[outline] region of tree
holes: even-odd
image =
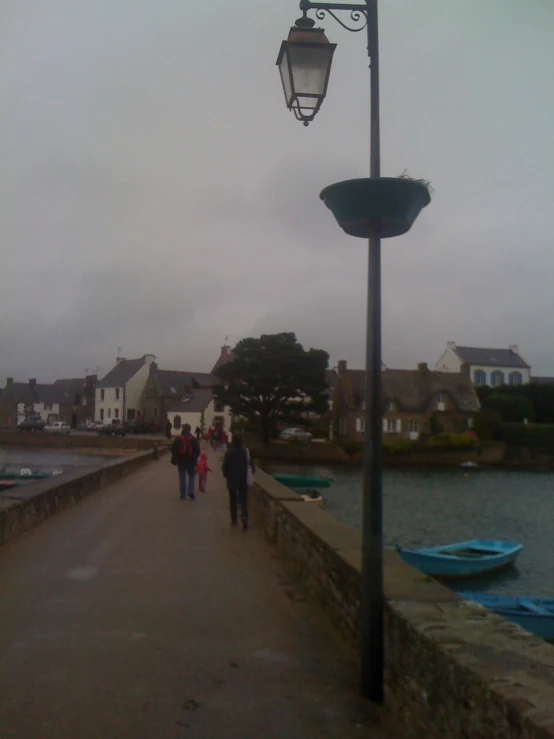
[[[221,366],[216,373],[221,382],[213,391],[218,402],[230,406],[234,415],[244,416],[260,428],[265,444],[275,430],[278,421],[290,421],[298,417],[301,411],[324,413],[328,408],[327,392],[328,387],[325,377],[329,356],[325,351],[313,349],[305,351],[294,333],[265,334],[258,338],[246,338],[240,341],[232,351],[232,360]]]
[[[512,422],[521,423],[526,419],[529,421],[535,421],[535,413],[533,404],[528,398],[521,395],[512,394],[504,392],[499,392],[490,395],[484,403],[482,408],[498,412],[501,416],[504,422]]]

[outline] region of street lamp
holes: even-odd
[[[282,43],[278,59],[287,107],[306,125],[313,120],[325,97],[335,45],[329,43],[322,29],[315,29],[313,20],[306,15],[309,10],[315,10],[316,19],[323,20],[327,13],[347,31],[358,32],[367,29],[368,55],[370,59],[370,178],[359,179],[336,183],[325,188],[320,195],[346,233],[369,240],[366,352],[365,413],[366,442],[364,446],[362,548],[362,571],[360,603],[361,670],[360,691],[362,696],[382,704],[384,697],[384,656],[382,510],[382,470],[381,447],[382,442],[381,313],[381,239],[399,235],[408,231],[420,211],[430,202],[429,183],[403,176],[399,178],[380,178],[379,56],[378,51],[378,0],[367,0],[363,4],[325,3],[300,0],[300,9],[303,14],[290,31],[288,39]],[[336,12],[349,12],[351,23],[345,23]]]

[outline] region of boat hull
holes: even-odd
[[[554,641],[554,599],[550,598],[516,597],[467,592],[458,592],[459,597],[478,604],[517,624],[524,629],[548,641]]]
[[[486,540],[473,540],[448,546],[415,550],[408,550],[397,547],[398,554],[407,563],[424,573],[435,577],[453,579],[476,576],[500,569],[514,564],[522,549],[521,545],[498,541]]]

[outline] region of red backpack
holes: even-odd
[[[179,459],[185,460],[189,460],[193,461],[195,458],[195,448],[194,437],[190,435],[186,437],[181,437],[181,443],[179,451]]]

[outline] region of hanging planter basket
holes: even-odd
[[[320,197],[332,212],[341,228],[349,235],[362,238],[374,236],[382,238],[390,238],[406,233],[411,227],[423,207],[428,205],[431,198],[429,184],[424,181],[416,180],[407,177],[385,178],[368,178],[348,180],[330,185],[322,190]]]

